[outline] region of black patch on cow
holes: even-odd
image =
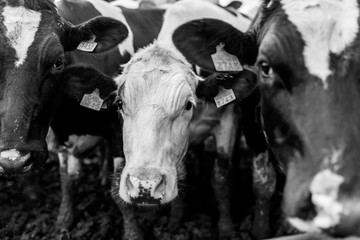
[[[12,7],[16,7],[23,6],[28,9],[31,10],[38,11],[45,10],[56,11],[56,7],[54,3],[52,1],[46,0],[7,0],[8,5]]]
[[[90,134],[91,135],[104,136],[110,138],[112,131],[121,131],[120,126],[116,125],[120,129],[112,130],[113,121],[118,121],[116,109],[110,106],[110,109],[97,111],[80,106],[80,102],[84,94],[90,94],[97,88],[100,92],[100,97],[111,103],[115,97],[116,85],[112,78],[107,76],[93,68],[80,66],[72,66],[65,70],[65,72],[62,77],[62,81],[64,82],[64,96],[60,105],[57,109],[54,115],[51,125],[61,144],[68,140],[68,136],[73,134],[80,135]]]
[[[163,22],[163,18],[165,11],[164,9],[133,9],[121,8],[124,16],[130,28],[133,33],[134,39],[134,48],[137,49],[141,47],[145,46],[152,42],[158,35],[161,29]]]

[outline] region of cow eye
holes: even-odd
[[[260,78],[262,83],[272,85],[274,82],[274,73],[272,68],[267,62],[263,61],[259,63],[259,66],[261,78]]]
[[[273,71],[269,64],[266,62],[262,62],[260,63],[261,75],[264,77],[270,77],[273,73]]]
[[[118,98],[116,99],[115,100],[115,105],[119,108],[117,109],[122,110],[123,108],[122,109],[123,105],[123,101],[119,98]]]
[[[62,69],[64,65],[64,61],[62,57],[60,57],[55,61],[54,66],[54,67],[56,70],[60,70]]]
[[[188,111],[192,109],[193,104],[189,101],[186,103],[185,109]]]

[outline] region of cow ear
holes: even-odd
[[[92,52],[97,53],[106,51],[116,46],[126,39],[128,35],[128,30],[126,26],[121,22],[115,19],[107,17],[96,17],[82,24],[75,26],[70,26],[66,28],[62,42],[64,47],[64,51],[70,51],[74,50],[78,47],[81,42],[88,41],[93,41],[97,44],[95,48]]]
[[[231,25],[220,20],[212,19],[204,19],[200,20],[193,20],[182,25],[175,30],[172,37],[176,47],[190,62],[210,71],[215,71],[215,67],[212,60],[211,55],[216,52],[216,47],[224,43],[224,50],[229,53],[238,57],[241,64],[252,64],[255,62],[256,54],[256,49],[253,41],[252,40],[252,34],[243,33],[232,26]]]
[[[206,99],[206,101],[213,102],[216,95],[218,95],[220,87],[227,89],[232,89],[234,93],[237,100],[241,101],[249,96],[253,92],[257,85],[257,75],[253,72],[246,69],[240,72],[224,73],[216,73],[216,72],[204,79],[204,81],[200,81],[197,87],[196,92],[197,97]]]
[[[110,106],[115,98],[116,94],[117,87],[115,81],[111,78],[92,67],[84,66],[70,66],[65,69],[63,74],[61,78],[62,79],[64,95],[79,102],[79,105],[83,101],[85,96],[90,96],[90,99],[94,97],[104,101],[102,108],[105,106]]]
[[[230,2],[225,8],[230,9],[232,9],[237,10],[241,8],[239,7],[241,7],[243,3],[240,1],[235,0],[235,1]]]

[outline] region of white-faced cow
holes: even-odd
[[[215,51],[217,45],[223,43],[227,52],[237,56],[242,64],[258,65],[262,99],[262,112],[264,127],[272,149],[277,157],[285,163],[287,174],[287,179],[284,191],[283,206],[290,222],[301,231],[310,232],[324,232],[339,236],[360,236],[360,176],[358,172],[360,168],[360,113],[359,109],[360,97],[360,88],[359,3],[355,0],[342,1],[338,0],[316,0],[310,1],[288,0],[268,1],[263,1],[260,14],[252,29],[244,33],[224,22],[211,19],[190,22],[177,29],[173,37],[175,44],[191,62],[210,70],[215,70],[210,57]]]
[[[62,93],[66,92],[67,96],[82,95],[90,90],[99,89],[101,97],[105,98],[113,86],[113,82],[103,80],[104,75],[89,67],[66,66],[65,52],[74,50],[83,41],[88,41],[95,36],[98,45],[94,51],[99,52],[105,51],[115,46],[127,37],[128,32],[126,27],[119,21],[108,18],[97,18],[78,26],[71,26],[64,22],[57,13],[55,5],[50,1],[38,0],[11,0],[0,2],[0,40],[1,44],[0,55],[1,59],[0,78],[0,162],[0,173],[6,175],[27,173],[36,171],[47,158],[47,150],[45,142],[45,137],[55,108],[61,101]],[[88,80],[83,78],[82,73],[87,73]],[[68,78],[62,78],[65,74]],[[77,76],[72,78],[73,73]]]
[[[73,195],[76,191],[72,189],[79,177],[81,172],[81,159],[95,147],[105,138],[110,143],[110,156],[113,157],[116,165],[123,162],[121,127],[117,112],[111,110],[111,104],[107,104],[107,110],[94,111],[80,105],[83,95],[65,96],[61,102],[60,106],[56,109],[51,126],[62,146],[59,151],[60,169],[63,187],[62,188],[62,201],[58,218],[58,226],[62,228],[68,228],[72,223],[74,213],[73,210]],[[119,66],[129,60],[131,55],[139,48],[151,43],[157,36],[163,23],[163,15],[165,10],[161,9],[130,9],[114,6],[102,0],[81,0],[76,1],[66,0],[57,0],[55,2],[60,16],[72,24],[81,24],[92,18],[99,16],[111,17],[120,21],[128,28],[129,34],[128,38],[108,51],[101,53],[93,53],[89,55],[87,52],[77,51],[66,53],[66,59],[68,63],[76,65],[91,66],[104,73],[110,76],[117,75],[120,70]],[[133,219],[131,211],[123,208],[122,204],[118,204],[122,209],[125,224],[129,224],[130,226],[124,226],[124,238],[127,238],[127,234],[134,235],[136,224],[130,223]],[[112,98],[107,97],[106,102],[110,103]],[[86,93],[91,94],[93,90]],[[116,83],[112,79],[112,84]],[[130,228],[131,232],[127,232]],[[103,96],[100,97],[105,100]]]
[[[230,163],[236,132],[238,118],[234,113],[234,106],[230,105],[216,111],[214,106],[206,105],[207,111],[203,111],[201,116],[194,117],[194,110],[197,100],[195,92],[199,82],[199,78],[193,71],[191,66],[179,51],[174,46],[171,38],[173,30],[182,23],[194,19],[209,17],[224,19],[234,26],[243,31],[250,25],[248,19],[235,16],[222,8],[213,4],[202,1],[188,1],[184,0],[176,3],[169,8],[165,14],[163,27],[156,42],[143,49],[138,51],[124,67],[123,72],[117,79],[119,87],[118,100],[123,121],[123,132],[124,152],[126,161],[119,184],[118,194],[123,201],[140,205],[150,205],[165,204],[170,202],[178,196],[178,181],[183,175],[183,159],[187,151],[189,142],[192,134],[193,139],[200,137],[204,138],[210,135],[216,136],[218,153],[214,171],[214,188],[220,210],[219,231],[221,236],[229,235],[231,231],[229,196],[229,184],[228,180],[231,163]],[[246,70],[239,73],[239,77],[250,87],[251,83],[256,86],[256,76],[250,71]],[[270,172],[274,169],[266,161],[261,164],[268,166]],[[197,126],[196,131],[191,132],[192,126]],[[248,97],[250,90],[242,98]],[[260,236],[264,228],[257,232]],[[265,145],[264,143],[261,150],[264,151]]]

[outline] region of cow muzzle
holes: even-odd
[[[31,152],[25,152],[14,149],[4,151],[0,152],[0,174],[3,175],[13,175],[26,174],[32,172],[34,169],[34,164],[33,159],[41,160],[45,158],[46,159],[47,154]]]
[[[360,204],[358,196],[349,198],[339,187],[344,183],[344,178],[328,170],[324,170],[315,176],[310,186],[310,190],[307,198],[297,204],[294,216],[290,217],[289,220],[292,225],[301,231],[306,232],[323,232],[331,235],[344,237],[353,236],[360,236]]]
[[[161,173],[156,170],[153,169],[145,171],[148,173],[141,173],[143,174],[129,172],[121,179],[126,182],[124,184],[120,184],[120,188],[119,192],[120,196],[124,201],[142,206],[147,206],[163,204],[169,202],[176,197],[177,193],[177,189],[176,182],[172,181],[169,175],[165,173]]]

